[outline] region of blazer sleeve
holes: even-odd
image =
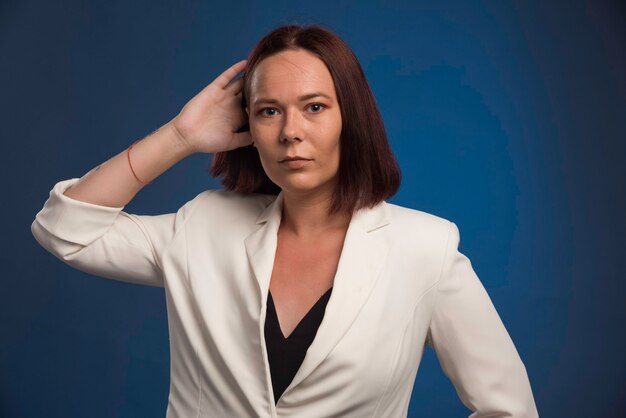
[[[428,342],[435,351],[443,371],[451,381],[464,405],[473,411],[469,418],[488,418],[505,417],[524,418],[539,417],[525,367],[491,300],[472,267],[469,259],[458,251],[460,236],[458,227],[451,221],[441,275],[437,286],[435,303],[428,334]]]
[[[164,286],[160,261],[160,254],[173,238],[176,231],[182,220],[183,207],[176,213],[153,216],[129,214],[123,211],[123,207],[114,207],[102,206],[76,200],[64,195],[63,192],[80,179],[76,178],[56,183],[43,207],[37,214],[31,226],[31,230],[37,242],[48,251],[65,263],[81,271],[98,276],[140,284],[163,287]]]

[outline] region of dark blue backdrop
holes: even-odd
[[[427,211],[457,222],[461,232],[461,251],[468,255],[500,314],[526,366],[542,417],[623,417],[625,413],[624,275],[618,260],[626,250],[625,192],[626,132],[626,14],[618,2],[434,2],[387,1],[303,2],[298,6],[282,0],[261,2],[137,1],[5,1],[0,4],[0,135],[2,139],[4,191],[2,225],[5,235],[0,311],[0,417],[157,417],[165,413],[170,376],[164,291],[89,276],[65,265],[41,248],[31,235],[30,225],[56,181],[80,176],[171,119],[190,98],[228,66],[244,57],[263,34],[283,23],[319,23],[336,31],[354,48],[372,85],[403,172],[403,186],[391,202]],[[172,212],[206,188],[220,187],[206,172],[211,156],[197,155],[184,160],[143,190],[124,210],[144,214]],[[410,417],[458,417],[469,415],[442,371],[432,350],[427,350],[419,370],[410,407]]]

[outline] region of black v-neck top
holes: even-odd
[[[291,382],[304,359],[307,350],[313,341],[324,315],[325,309],[332,291],[332,286],[316,303],[303,318],[289,336],[285,338],[280,327],[271,292],[268,291],[267,311],[264,330],[275,402],[276,404],[284,391]]]

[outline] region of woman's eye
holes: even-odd
[[[274,111],[276,110],[275,108],[271,108],[267,107],[268,108],[264,108],[259,111],[259,114],[262,114],[264,116],[273,116],[273,114],[264,113],[268,110],[270,111]]]
[[[320,109],[315,111],[313,112],[315,113],[319,113],[319,111],[320,110],[325,107],[323,104],[317,103],[313,103],[315,104],[311,104],[309,107],[313,109],[315,107]]]
[[[265,117],[268,117],[276,115],[277,108],[267,107],[259,110],[258,113],[259,114]],[[326,106],[320,103],[314,103],[308,106],[311,110],[312,108],[313,113],[320,113],[322,109],[326,107]],[[272,113],[267,113],[270,112]]]

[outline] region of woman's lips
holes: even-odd
[[[286,160],[280,161],[280,164],[290,169],[298,169],[303,167],[309,164],[312,160],[306,159],[294,159],[290,160]]]

